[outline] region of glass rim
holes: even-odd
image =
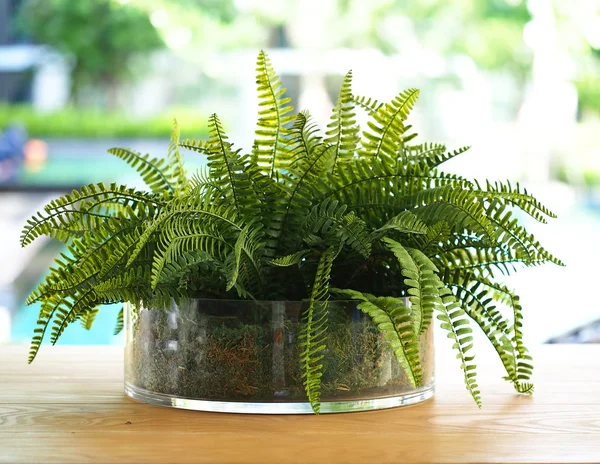
[[[234,299],[208,298],[186,297],[182,297],[182,304],[186,301],[222,302],[230,304],[234,303],[247,304],[270,304],[274,303],[295,304],[305,304],[310,302],[310,299],[300,300],[255,300],[251,299],[243,300]],[[361,300],[355,299],[329,299],[326,303],[360,303]],[[401,299],[406,297],[397,297]],[[127,303],[132,304],[129,300]],[[322,301],[317,301],[318,303]]]

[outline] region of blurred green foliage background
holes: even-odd
[[[507,74],[525,86],[532,67],[532,51],[524,39],[524,31],[531,18],[531,7],[526,0],[430,0],[419,2],[395,0],[333,0],[328,2],[277,0],[102,0],[24,0],[12,26],[37,42],[55,47],[71,59],[71,102],[81,104],[81,93],[91,86],[103,89],[106,94],[102,106],[117,107],[114,87],[125,80],[138,78],[147,70],[137,57],[165,47],[179,50],[182,54],[264,47],[317,48],[321,49],[375,47],[389,55],[417,46],[443,56],[466,55],[481,69]],[[572,76],[578,91],[581,109],[600,114],[600,40],[596,31],[592,41],[585,35],[592,26],[582,28],[582,23],[595,15],[598,29],[599,4],[594,0],[552,0],[551,4],[556,14],[557,29],[577,68]]]
[[[184,137],[204,137],[208,114],[218,111],[236,148],[251,149],[255,122],[254,58],[261,47],[268,51],[298,109],[309,109],[318,122],[325,125],[344,73],[353,68],[355,91],[386,100],[411,85],[423,91],[411,119],[423,140],[448,142],[448,146],[474,145],[459,164],[445,166],[469,177],[518,179],[561,217],[552,228],[542,229],[531,223],[532,231],[568,263],[568,268],[518,274],[524,306],[533,307],[530,331],[535,342],[566,331],[563,301],[552,293],[537,291],[553,281],[568,287],[592,288],[596,282],[589,255],[577,248],[596,250],[600,209],[600,0],[31,0],[0,0],[9,15],[0,14],[0,137],[9,124],[21,124],[35,140],[21,159],[0,157],[0,187],[39,190],[89,182],[121,180],[122,168],[103,153],[120,137],[128,147],[157,157],[165,153],[173,116],[179,120]],[[33,192],[30,202],[0,193],[0,234],[5,231],[5,243],[15,243],[3,249],[1,259],[33,270],[38,257],[24,258],[17,249],[18,228],[38,200]],[[571,327],[597,319],[600,309],[582,292],[567,320]],[[15,340],[28,338],[36,315],[19,307],[11,334]],[[199,155],[187,157],[197,165],[206,161]],[[563,237],[578,236],[578,248]],[[95,343],[107,343],[107,339],[85,337]],[[74,332],[73,344],[83,340]]]

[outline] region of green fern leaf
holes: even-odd
[[[319,130],[317,125],[312,119],[309,111],[301,111],[296,116],[290,131],[289,137],[288,150],[283,153],[276,161],[276,168],[279,173],[290,172],[297,177],[301,177],[306,169],[306,165],[312,158],[314,160],[315,150],[324,148],[322,145],[322,138],[319,134]]]
[[[121,148],[111,148],[108,152],[125,161],[140,174],[147,186],[155,193],[160,193],[167,191],[171,194],[175,193],[175,188],[171,182],[171,175],[164,159],[150,158],[148,154],[144,155],[129,149]]]
[[[446,146],[442,144],[436,144],[427,143],[410,148],[411,154],[410,158],[412,162],[415,162],[428,169],[431,170],[444,163],[468,151],[472,147],[468,146],[462,147],[451,152],[446,152]]]
[[[408,379],[414,388],[421,386],[422,378],[422,370],[419,345],[412,320],[411,310],[404,305],[401,299],[389,297],[376,297],[372,295],[352,290],[332,288],[331,292],[337,295],[359,301],[357,308],[369,315],[389,344]]]
[[[330,247],[321,256],[312,287],[309,306],[303,316],[303,325],[299,337],[303,350],[300,356],[300,360],[306,393],[313,410],[317,415],[320,411],[320,392],[323,367],[322,361],[325,349],[328,325],[328,313],[327,304],[329,297],[328,287],[333,263],[336,255],[334,248]]]
[[[260,225],[250,225],[241,230],[234,246],[233,253],[231,253],[225,263],[227,269],[228,279],[226,291],[231,290],[238,282],[241,272],[243,271],[242,278],[248,283],[257,283],[262,286],[261,277],[260,264],[263,250],[262,245],[259,239],[261,234],[261,229]]]
[[[425,234],[429,231],[427,225],[424,223],[410,211],[403,211],[390,219],[381,227],[373,231],[372,235],[373,240],[377,240],[383,237],[393,230],[401,233],[414,234]]]
[[[85,313],[91,310],[97,306],[99,302],[94,289],[90,289],[83,292],[75,297],[72,303],[63,302],[63,304],[56,309],[56,316],[51,331],[50,342],[55,345],[67,326],[79,318]]]
[[[550,253],[537,241],[533,235],[528,233],[524,228],[518,224],[518,220],[512,216],[512,211],[508,210],[506,206],[496,201],[492,200],[487,208],[486,215],[489,221],[497,230],[496,237],[496,241],[514,250],[520,255],[531,261],[547,261],[562,266],[566,265],[561,260],[555,257]]]
[[[478,181],[476,184],[478,190],[478,194],[483,198],[494,201],[494,204],[506,204],[517,207],[538,221],[543,223],[547,223],[546,217],[556,218],[556,215],[534,197],[528,193],[526,189],[521,190],[518,182],[514,188],[508,180],[506,183],[499,182],[491,183],[486,180],[486,187],[482,188]]]
[[[253,218],[260,216],[260,200],[256,194],[246,170],[243,160],[238,151],[234,151],[233,147],[228,138],[217,115],[213,113],[209,120],[209,128],[210,138],[208,143],[193,144],[190,140],[180,146],[205,152],[208,158],[209,176],[222,197],[231,201],[242,215]],[[202,185],[206,187],[206,182]]]
[[[512,383],[518,392],[528,394],[533,393],[533,384],[529,382],[533,369],[531,358],[523,344],[521,329],[522,323],[522,314],[518,296],[504,286],[461,270],[450,273],[446,271],[444,279],[455,291],[457,298],[467,306],[467,313],[480,327],[496,350],[505,368],[507,374],[506,379]],[[514,323],[511,327],[509,322],[495,306],[494,300],[500,301],[513,309]]]
[[[96,317],[100,310],[100,308],[96,307],[85,311],[79,318],[82,327],[89,331],[92,327]]]
[[[370,116],[374,116],[384,105],[376,100],[369,97],[359,96],[352,96],[354,103],[366,111]]]
[[[368,125],[371,130],[363,132],[364,138],[359,155],[365,158],[375,158],[384,157],[391,160],[395,159],[397,153],[403,142],[402,137],[406,131],[404,123],[419,94],[419,90],[415,89],[410,89],[398,95],[392,102],[381,106],[372,114],[374,122],[369,122]]]
[[[117,316],[117,320],[113,334],[115,336],[119,334],[120,334],[124,327],[124,309],[122,306]]]
[[[75,191],[51,202],[45,207],[45,214],[39,213],[28,220],[21,234],[21,245],[26,246],[41,235],[50,235],[56,230],[70,227],[75,216],[84,216],[109,219],[112,215],[89,212],[89,200],[93,201],[95,205],[106,204],[114,201],[125,207],[129,207],[131,211],[147,210],[151,211],[162,202],[151,195],[112,183],[108,188],[102,183],[82,187],[80,191]],[[79,210],[76,205],[86,200],[86,210]]]
[[[56,295],[52,295],[45,300],[42,304],[37,322],[37,326],[34,330],[34,335],[32,338],[29,354],[28,363],[31,364],[37,355],[47,330],[51,323],[58,308],[65,304],[69,304],[61,297]]]
[[[279,257],[269,260],[269,264],[280,267],[287,267],[295,265],[299,265],[303,260],[307,254],[311,252],[311,250],[302,250],[285,256]]]
[[[493,276],[498,269],[503,275],[508,275],[517,270],[517,265],[521,264],[525,266],[534,266],[546,262],[545,258],[540,257],[536,259],[524,256],[520,256],[511,250],[508,251],[498,247],[486,247],[485,244],[480,244],[479,247],[459,247],[449,250],[445,250],[438,254],[435,259],[441,266],[450,269],[461,269],[474,272],[478,275],[488,276],[487,275]]]
[[[397,167],[395,163],[375,159],[371,160],[354,159],[338,166],[335,176],[330,175],[327,179],[322,179],[314,186],[319,190],[313,196],[323,201],[333,197],[363,215],[368,215],[368,219],[373,222],[380,221],[381,225],[392,216],[406,210],[411,210],[428,206],[432,208],[434,204],[451,203],[445,207],[456,211],[457,216],[462,211],[463,216],[467,216],[475,207],[480,217],[486,215],[481,205],[472,206],[471,200],[465,202],[465,198],[456,197],[472,184],[468,181],[456,176],[423,171],[419,166],[407,165]],[[432,215],[431,223],[435,222]],[[491,231],[492,226],[488,225]]]
[[[291,99],[285,96],[286,89],[282,87],[280,78],[276,74],[266,53],[261,50],[257,60],[257,87],[259,95],[259,116],[254,145],[254,155],[259,166],[270,177],[274,177],[277,161],[287,149],[287,139],[293,117],[289,114],[294,110],[289,104]]]
[[[451,232],[449,226],[445,221],[442,220],[428,226],[427,232],[423,235],[417,235],[412,238],[417,248],[427,253],[431,249],[437,249],[439,243],[447,241],[451,237]],[[427,254],[432,256],[432,252]]]
[[[346,209],[346,205],[340,205],[338,201],[334,200],[327,200],[313,208],[307,217],[302,228],[307,232],[301,236],[313,234],[316,235],[336,237],[335,242],[339,241],[365,257],[369,256],[371,252],[371,243],[367,232],[365,223],[353,213],[345,214]]]
[[[451,229],[458,231],[469,230],[479,235],[483,235],[497,241],[497,230],[494,224],[490,219],[483,205],[477,201],[476,196],[469,190],[456,189],[451,185],[446,185],[441,187],[424,190],[411,197],[406,199],[406,204],[413,206],[412,212],[428,225],[436,223],[443,219]]]
[[[180,153],[179,148],[180,129],[176,119],[173,122],[173,127],[167,157],[168,163],[173,173],[175,188],[175,193],[179,194],[184,192],[188,189],[189,183],[187,176],[187,172],[184,165],[183,158]]]
[[[224,264],[218,260],[213,258],[209,253],[198,251],[192,252],[183,252],[177,257],[170,262],[166,262],[160,273],[159,280],[157,286],[163,283],[169,284],[174,283],[180,283],[193,268],[202,269],[205,274],[215,280],[221,280],[225,282],[227,271]],[[215,276],[220,276],[216,279]],[[223,287],[226,285],[223,283]]]
[[[440,292],[442,298],[443,304],[438,306],[440,313],[437,317],[441,322],[441,328],[449,332],[447,337],[455,341],[453,348],[457,350],[457,357],[460,361],[464,376],[465,385],[479,408],[481,408],[481,396],[478,384],[476,378],[476,366],[474,363],[475,355],[469,355],[468,353],[473,347],[473,343],[472,330],[469,325],[468,319],[465,318],[465,312],[457,301],[455,297],[449,289],[444,287]]]
[[[216,226],[214,227],[227,229],[237,233],[243,229],[238,223],[238,215],[234,206],[223,205],[213,202],[210,197],[202,197],[187,195],[182,195],[171,203],[170,208],[166,209],[147,226],[140,238],[128,261],[127,265],[130,266],[136,258],[162,227],[167,227],[176,228],[178,223],[192,219],[197,220],[203,220],[206,226],[212,224]]]
[[[354,103],[351,86],[352,78],[352,73],[350,70],[345,77],[335,106],[332,112],[331,121],[328,125],[328,130],[324,142],[333,145],[335,149],[334,165],[338,162],[342,162],[352,158],[354,156],[359,140],[358,134],[359,129],[356,123],[356,116]]]
[[[217,229],[209,228],[202,224],[186,221],[175,221],[163,231],[157,243],[153,259],[151,287],[155,288],[161,280],[165,266],[179,261],[181,257],[189,253],[195,254],[204,261],[205,256],[218,260],[224,260],[227,252],[233,248],[220,233]]]
[[[396,257],[400,265],[401,273],[404,278],[404,284],[406,285],[410,303],[411,317],[417,334],[423,334],[427,329],[431,321],[434,309],[438,306],[442,304],[439,291],[442,286],[437,275],[438,270],[428,257],[418,250],[404,247],[398,242],[386,237],[383,241]]]
[[[315,193],[314,185],[324,173],[330,171],[333,166],[335,153],[334,147],[323,144],[319,145],[320,139],[315,133],[314,125],[310,122],[308,113],[299,113],[292,131],[291,140],[294,147],[291,151],[290,161],[288,165],[290,175],[283,174],[282,178],[286,181],[281,185],[284,201],[275,203],[281,207],[275,212],[276,217],[282,216],[281,222],[277,224],[277,237],[285,236],[286,231],[300,227],[303,218],[307,215]],[[281,248],[284,244],[279,242],[277,247]]]
[[[418,249],[410,248],[405,248],[413,260],[419,271],[418,276],[419,277],[421,316],[419,323],[415,327],[416,334],[422,335],[430,326],[434,311],[438,306],[443,305],[440,294],[440,290],[443,285],[438,276],[439,271],[430,259]],[[412,298],[415,297],[411,295],[410,299],[412,308]]]

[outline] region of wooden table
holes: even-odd
[[[33,365],[26,365],[26,347],[0,347],[0,462],[111,463],[115,462],[166,463],[270,463],[509,462],[600,462],[600,345],[576,346],[548,345],[535,348],[537,388],[533,398],[513,394],[509,385],[499,380],[500,367],[494,358],[486,356],[492,363],[487,365],[481,355],[478,359],[484,407],[478,411],[464,389],[455,359],[447,355],[438,355],[438,389],[434,399],[418,406],[383,411],[319,416],[268,416],[217,414],[168,409],[136,403],[123,395],[122,349],[110,347],[45,347]]]

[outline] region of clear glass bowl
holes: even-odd
[[[178,305],[172,304],[168,310],[139,308],[126,303],[125,314],[126,345],[125,354],[125,391],[132,398],[152,404],[205,411],[274,414],[311,413],[312,409],[305,394],[299,357],[302,348],[299,343],[300,317],[307,304],[301,302],[273,301],[262,302],[225,300],[189,299]],[[373,410],[415,404],[433,396],[434,383],[433,368],[434,363],[433,330],[429,329],[420,338],[423,373],[422,387],[416,389],[412,387],[385,340],[368,316],[356,308],[356,303],[349,301],[330,301],[327,348],[321,361],[324,366],[321,389],[321,413]]]

